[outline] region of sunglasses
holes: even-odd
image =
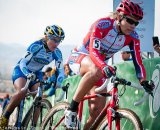
[[[63,39],[56,39],[55,37],[51,36],[47,37],[51,40],[55,41],[54,42],[59,44],[62,40]]]
[[[125,16],[122,17],[125,18],[128,24],[129,23],[130,25],[134,25],[133,24],[136,26],[140,23],[138,22],[137,22]]]

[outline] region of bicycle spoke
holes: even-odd
[[[69,104],[65,102],[63,103],[61,103],[53,107],[46,117],[42,125],[42,126],[41,130],[65,130],[66,128],[64,124],[64,120],[65,116],[64,115],[64,111],[68,108]]]
[[[43,120],[45,116],[51,108],[52,107],[49,101],[45,99],[42,99],[40,106],[39,105],[37,109],[36,107],[36,109],[35,113],[36,111],[34,118],[35,118],[35,119],[34,120],[33,118],[33,108],[30,112],[28,116],[27,114],[27,116],[24,120],[23,125],[25,128],[25,130],[30,130],[32,126],[33,127],[36,127],[36,130],[39,130],[42,124]],[[35,117],[35,116],[39,118],[38,119],[36,122],[35,120],[36,119]],[[39,110],[39,114],[38,115],[37,110]]]
[[[52,128],[52,130],[56,129],[54,128],[60,129],[64,129],[64,110],[60,110],[62,111],[57,111],[51,118],[50,116],[50,121],[49,119],[48,123],[45,128]]]

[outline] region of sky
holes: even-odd
[[[23,45],[28,45],[35,40],[36,40],[42,37],[45,29],[47,25],[51,25],[56,24],[60,26],[64,29],[66,36],[64,41],[63,44],[68,45],[66,44],[75,45],[81,42],[83,38],[87,32],[91,24],[97,19],[106,16],[109,12],[113,11],[112,10],[111,6],[105,6],[108,5],[112,5],[112,0],[109,1],[105,0],[0,0],[0,42],[3,42],[7,44],[18,43]]]
[[[11,44],[16,43],[27,46],[34,41],[42,37],[46,26],[56,24],[60,26],[64,29],[66,36],[63,42],[64,45],[76,45],[82,42],[83,38],[87,32],[93,22],[99,18],[107,16],[113,10],[112,5],[113,0],[0,0],[0,42],[7,44]],[[158,22],[160,18],[156,16],[155,21],[157,21],[155,27],[155,35],[160,35],[160,26]],[[156,11],[157,9],[157,5],[160,5],[160,0],[155,0],[156,4]]]

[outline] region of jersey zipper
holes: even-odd
[[[116,36],[114,41],[107,51],[108,53],[109,51],[114,44],[119,34],[118,32],[117,36]]]

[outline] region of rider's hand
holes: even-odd
[[[113,76],[114,74],[115,76],[115,69],[110,66],[106,66],[103,68],[103,72],[107,78],[109,78]]]
[[[149,93],[149,94],[152,93],[152,92],[155,87],[154,82],[152,80],[148,81],[147,80],[143,80],[141,83],[141,84],[145,90],[145,91]]]
[[[37,80],[36,79],[36,75],[34,73],[30,73],[27,75],[27,79],[29,79],[33,81]]]

